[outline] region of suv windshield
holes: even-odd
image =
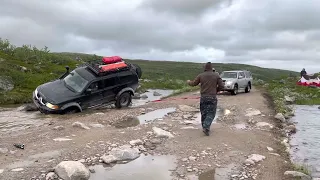
[[[222,72],[220,76],[222,78],[237,78],[237,72]]]
[[[80,91],[81,93],[84,88],[85,88],[88,83],[88,81],[81,76],[75,71],[72,71],[71,73],[64,78],[64,81],[67,86],[73,90],[79,93]]]

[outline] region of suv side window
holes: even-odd
[[[115,76],[116,77],[111,77],[104,80],[105,87],[109,87],[113,86],[117,84],[117,77]]]
[[[127,71],[129,72],[119,74],[118,76],[119,78],[119,82],[120,80],[121,84],[130,83],[131,82],[133,78],[131,77],[133,77],[131,72]]]
[[[91,91],[94,92],[104,88],[103,81],[95,81],[97,82],[94,82],[88,87],[93,90]]]
[[[239,72],[239,76],[241,76],[245,77],[245,73],[243,72]]]

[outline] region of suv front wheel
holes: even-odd
[[[237,95],[238,93],[238,85],[237,84],[233,87],[235,88],[231,91],[231,95]]]
[[[115,104],[116,108],[128,107],[131,104],[132,98],[131,94],[129,92],[125,92],[121,94],[117,99]]]

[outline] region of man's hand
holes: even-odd
[[[189,80],[187,80],[187,84],[189,85],[191,81]]]

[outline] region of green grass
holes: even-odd
[[[309,166],[302,164],[304,165],[298,164],[293,164],[293,170],[296,171],[303,173],[307,175],[310,175],[311,173],[308,167]]]
[[[318,88],[313,88],[309,87],[299,86],[295,83],[301,78],[299,76],[295,76],[291,77],[285,76],[286,77],[279,78],[275,80],[264,82],[260,82],[260,87],[262,87],[266,88],[268,92],[271,96],[274,102],[275,108],[276,111],[280,113],[287,113],[291,111],[290,107],[287,106],[285,100],[285,96],[293,97],[295,100],[295,104],[302,105],[319,105],[320,103],[320,89]]]
[[[10,76],[16,88],[8,92],[0,91],[0,105],[30,102],[33,90],[39,85],[57,78],[65,72],[65,66],[68,65],[72,69],[76,67],[76,65],[88,61],[99,59],[102,57],[96,55],[77,53],[69,53],[65,52],[61,53],[51,53],[47,47],[40,49],[27,45],[20,47],[12,46],[9,41],[0,39],[0,76]],[[157,61],[139,60],[133,60],[127,59],[128,62],[137,64],[141,67],[143,72],[140,91],[150,88],[169,89],[175,90],[175,93],[185,92],[194,90],[198,87],[193,88],[186,85],[186,80],[195,78],[199,73],[203,72],[203,64],[187,62]],[[297,75],[297,72],[275,69],[264,68],[242,64],[236,64],[214,63],[213,65],[217,71],[244,69],[251,71],[255,79],[260,79],[265,81],[269,81],[280,76],[288,76],[289,74],[293,74]],[[21,66],[26,67],[27,71],[25,72],[21,71]]]

